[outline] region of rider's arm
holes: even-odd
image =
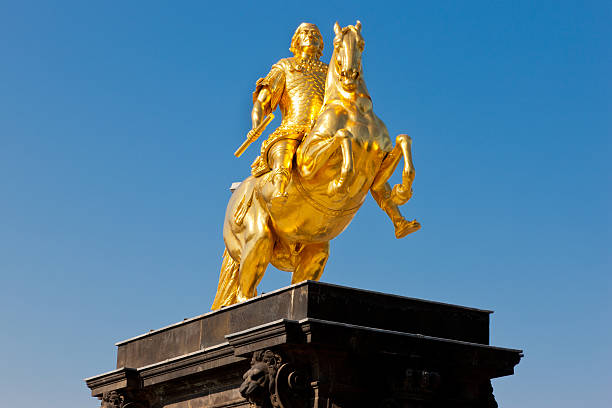
[[[270,104],[271,96],[269,91],[267,87],[263,87],[259,92],[256,99],[254,100],[252,112],[251,116],[252,120],[252,125],[253,129],[259,126],[263,120],[266,114],[270,112]]]
[[[275,110],[278,104],[284,88],[285,79],[284,68],[284,63],[282,59],[279,63],[275,64],[265,78],[259,79],[256,84],[256,88],[253,94],[253,107],[251,115],[253,128],[257,127],[267,115]]]

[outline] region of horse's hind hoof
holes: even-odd
[[[397,239],[401,239],[411,233],[416,231],[420,229],[420,223],[415,220],[409,221],[403,219],[395,225],[395,235]]]

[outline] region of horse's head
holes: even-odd
[[[334,26],[335,36],[333,43],[334,49],[334,58],[329,67],[333,66],[334,71],[341,85],[343,91],[351,93],[355,91],[359,82],[362,71],[361,62],[361,57],[364,47],[364,41],[361,35],[361,24],[359,20],[355,25],[350,25],[342,29],[336,21]]]

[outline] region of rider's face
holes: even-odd
[[[315,54],[319,50],[321,43],[320,35],[317,30],[310,28],[305,28],[301,30],[299,37],[299,45],[301,49],[305,52],[309,54]]]

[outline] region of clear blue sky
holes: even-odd
[[[414,198],[403,208],[406,216],[421,221],[422,230],[398,242],[391,224],[370,197],[347,231],[333,242],[323,281],[493,310],[491,344],[526,350],[514,376],[492,382],[500,407],[609,407],[611,403],[612,324],[611,188],[612,120],[612,4],[602,1],[356,2],[219,3],[142,1],[64,2],[0,1],[0,390],[3,407],[97,407],[82,379],[114,368],[115,342],[208,311],[214,295],[222,251],[221,227],[230,184],[247,176],[256,147],[237,160],[232,154],[249,128],[253,83],[279,59],[287,56],[291,33],[302,20],[319,24],[326,43],[324,60],[330,59],[333,22],[347,25],[361,19],[365,41],[364,74],[377,112],[393,135],[402,132],[412,135],[416,171]],[[267,291],[289,284],[290,275],[270,268],[260,288]]]

